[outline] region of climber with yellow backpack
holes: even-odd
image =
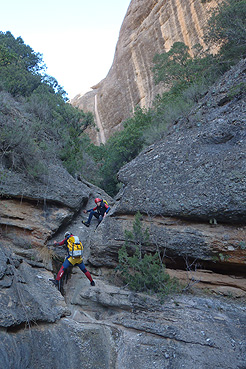
[[[80,241],[78,236],[74,236],[71,232],[67,231],[64,236],[65,237],[63,241],[58,242],[54,241],[54,246],[59,246],[64,245],[67,247],[67,251],[68,255],[66,258],[57,274],[57,276],[55,280],[49,279],[57,286],[65,271],[69,266],[73,266],[77,265],[86,276],[89,280],[92,286],[95,286],[95,283],[92,278],[90,273],[86,268],[83,262],[83,246],[81,242]]]
[[[95,199],[96,207],[93,208],[88,210],[83,210],[84,213],[89,213],[89,216],[87,221],[82,221],[82,222],[85,226],[89,227],[93,216],[95,216],[98,220],[98,226],[100,223],[105,217],[108,213],[110,209],[109,205],[108,205],[107,201],[99,198],[97,198]]]

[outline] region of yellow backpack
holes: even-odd
[[[83,246],[78,237],[76,236],[72,236],[68,238],[67,245],[69,253],[69,255],[73,258],[77,258],[82,257],[83,253]]]

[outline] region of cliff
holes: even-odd
[[[104,143],[116,131],[121,129],[121,122],[129,118],[137,105],[149,108],[155,96],[163,90],[163,86],[154,84],[152,71],[154,54],[169,51],[174,42],[181,41],[191,48],[198,43],[204,46],[202,38],[204,27],[209,16],[209,11],[218,3],[214,1],[204,2],[200,0],[149,0],[143,5],[141,0],[132,0],[130,4],[120,30],[119,38],[116,47],[113,63],[106,78],[93,87],[91,91],[82,96],[78,95],[71,100],[71,104],[87,111],[93,111],[98,131],[89,131],[93,143]]]
[[[175,269],[184,268],[184,262],[187,258],[200,264],[201,269],[230,274],[244,273],[245,263],[246,181],[245,102],[245,89],[240,90],[245,80],[245,59],[215,84],[208,93],[194,108],[187,117],[179,120],[166,138],[150,146],[118,172],[118,176],[123,185],[121,192],[117,195],[115,208],[110,220],[110,226],[97,232],[90,261],[99,266],[102,255],[104,255],[104,263],[112,267],[118,256],[111,253],[117,250],[115,244],[122,245],[125,230],[129,228],[132,221],[131,217],[139,211],[143,214],[143,224],[149,228],[152,236],[149,250],[155,252],[157,245],[168,257],[165,263]]]
[[[245,82],[246,60],[242,61],[219,80],[190,113],[178,121],[165,139],[149,147],[119,171],[119,178],[125,185],[114,200],[99,188],[71,177],[58,163],[49,162],[45,176],[35,180],[11,169],[6,169],[1,161],[0,194],[0,361],[3,368],[76,368],[82,366],[89,369],[161,368],[207,368],[233,369],[244,368],[246,364],[245,319],[245,268],[246,170],[245,113],[246,105]],[[150,240],[144,251],[155,252],[158,248],[164,255],[168,273],[189,285],[189,293],[164,295],[162,304],[157,297],[133,292],[120,283],[114,269],[117,264],[119,248],[125,243],[125,230],[132,230],[134,215],[139,209],[142,213],[142,225],[149,228]],[[84,245],[84,261],[96,284],[93,288],[78,267],[73,269],[62,296],[48,279],[54,277],[65,256],[65,250],[46,246],[62,238],[67,229],[80,237]],[[92,208],[94,197],[106,198],[112,210],[96,230],[94,219],[89,229],[82,225],[83,209]]]

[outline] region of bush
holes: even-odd
[[[175,279],[171,279],[165,270],[165,266],[160,259],[158,251],[154,254],[146,253],[143,248],[149,244],[149,233],[148,229],[143,230],[141,222],[141,214],[138,212],[135,217],[133,225],[133,231],[125,231],[125,238],[126,238],[124,246],[120,249],[118,254],[119,258],[119,264],[117,268],[120,272],[122,278],[129,288],[135,291],[150,293],[156,293],[161,296],[168,294],[168,293],[180,290],[179,284]]]
[[[210,46],[214,45],[218,45],[221,47],[218,55],[220,57],[220,61],[227,65],[227,68],[242,58],[246,57],[246,0],[223,0],[214,11],[208,22],[208,28],[205,36],[205,40]]]
[[[36,89],[41,82],[41,73],[46,68],[42,60],[41,54],[34,52],[30,46],[25,45],[21,37],[16,38],[9,32],[4,33],[0,31],[0,70],[1,88],[9,92],[14,96],[29,96],[35,88]]]
[[[8,120],[8,125],[1,125],[0,138],[0,156],[2,165],[9,170],[13,170],[19,172],[24,172],[32,178],[36,178],[45,173],[46,173],[46,167],[43,161],[42,157],[42,153],[35,141],[32,134],[33,133],[32,128],[27,126],[25,127],[22,120],[18,121],[12,121]]]
[[[127,120],[124,124],[124,130],[117,133],[109,139],[105,145],[102,145],[98,148],[88,147],[88,153],[92,155],[97,163],[98,163],[100,183],[97,184],[104,189],[109,195],[114,196],[117,192],[118,188],[117,183],[118,185],[117,173],[122,166],[135,158],[143,148],[144,143],[143,134],[146,128],[151,125],[152,119],[150,112],[137,107],[133,117]]]

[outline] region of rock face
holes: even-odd
[[[0,192],[3,196],[6,194],[15,198],[21,198],[46,202],[52,202],[58,204],[62,204],[75,211],[80,209],[82,204],[86,202],[90,191],[87,185],[81,182],[77,181],[70,175],[68,173],[61,164],[50,163],[47,166],[48,173],[41,178],[40,180],[36,181],[21,173],[9,171],[3,177],[0,183]],[[0,167],[2,173],[4,173],[4,169]]]
[[[66,301],[47,279],[48,275],[43,267],[32,268],[23,260],[18,260],[1,247],[0,281],[9,281],[0,289],[0,350],[1,366],[6,369],[19,368],[30,368],[34,369],[58,367],[62,369],[82,367],[90,369],[125,369],[130,367],[134,369],[166,368],[213,368],[217,366],[222,369],[230,368],[235,369],[245,367],[246,344],[245,339],[245,306],[217,299],[182,295],[167,297],[163,305],[153,297],[135,293],[108,283],[101,278],[96,279],[96,287],[90,287],[80,271],[73,273],[66,286]],[[206,361],[209,356],[209,365]]]
[[[162,141],[149,147],[136,158],[119,171],[119,180],[125,184],[123,191],[124,195],[117,208],[117,212],[124,213],[126,209],[131,212],[139,211],[148,214],[206,221],[213,219],[225,223],[246,223],[246,138],[245,123],[246,101],[245,89],[239,91],[245,82],[246,61],[244,60],[223,77],[200,102],[186,118],[179,121],[170,134]],[[231,93],[234,89],[235,93]]]
[[[93,142],[98,143],[103,143],[116,131],[120,129],[123,121],[130,117],[136,106],[150,107],[155,96],[162,91],[162,87],[154,84],[152,71],[154,54],[169,51],[174,42],[180,41],[191,47],[198,43],[204,45],[202,40],[203,30],[209,15],[209,10],[217,5],[217,1],[202,2],[201,0],[148,0],[144,2],[139,0],[132,0],[130,4],[121,28],[112,66],[106,78],[92,88],[93,90],[82,96],[77,94],[71,101],[72,105],[76,106],[86,111],[93,111],[99,132],[90,131]]]
[[[15,246],[27,249],[31,245],[38,247],[42,246],[60,229],[70,222],[74,216],[84,207],[88,204],[90,198],[90,207],[93,202],[93,198],[100,196],[113,203],[112,199],[102,190],[84,181],[76,180],[58,163],[50,163],[46,166],[48,172],[46,176],[36,181],[18,172],[9,171],[7,175],[2,176],[0,183],[0,193],[2,198],[0,204],[0,231],[1,237]],[[4,173],[5,169],[0,166],[0,170]]]
[[[150,233],[150,243],[145,250],[154,252],[158,249],[167,256],[166,265],[178,269],[182,267],[188,259],[191,264],[195,259],[200,268],[230,274],[245,273],[246,198],[246,136],[245,123],[246,101],[245,89],[239,90],[245,82],[246,61],[243,60],[220,80],[185,119],[180,120],[165,139],[151,146],[120,170],[119,179],[123,184],[122,192],[118,194],[113,212],[94,236],[90,259],[91,263],[96,266],[106,265],[112,267],[116,266],[118,249],[124,244],[125,230],[132,229],[133,215],[140,211],[144,228],[148,228]],[[239,296],[245,289],[238,285]],[[232,288],[237,287],[237,280],[233,279]],[[230,93],[237,90],[235,94]]]
[[[245,139],[245,80],[246,62],[244,59],[220,80],[186,118],[179,121],[164,140],[151,146],[120,171],[119,176],[124,185],[121,191],[114,200],[98,188],[88,183],[72,179],[64,169],[61,182],[56,175],[63,170],[52,163],[50,176],[35,182],[14,172],[7,176],[1,176],[0,229],[0,363],[4,369],[77,368],[82,366],[89,369],[124,369],[203,368],[237,369],[246,367],[246,309],[244,304],[246,296],[245,269],[246,260],[245,229],[246,212],[245,199]],[[177,277],[190,287],[191,293],[164,296],[162,303],[154,296],[148,296],[130,291],[118,281],[113,269],[117,265],[119,248],[125,243],[125,230],[131,231],[135,214],[139,209],[142,213],[142,227],[149,227],[150,241],[143,249],[147,252],[162,252],[169,275]],[[84,246],[84,261],[96,284],[93,288],[82,272],[74,266],[66,285],[63,297],[48,279],[53,278],[64,259],[65,250],[61,248],[46,248],[47,243],[63,239],[64,230],[69,230],[80,238]],[[86,218],[80,210],[93,208],[95,197],[104,197],[112,208],[97,230],[94,218],[89,229],[83,226],[81,220]],[[46,179],[54,177],[54,183]]]

